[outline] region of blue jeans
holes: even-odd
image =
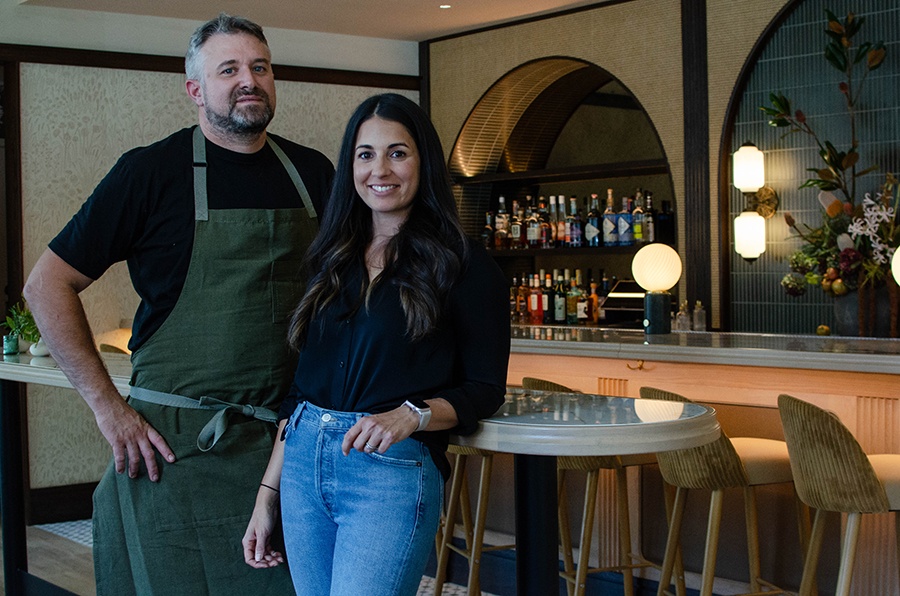
[[[443,499],[443,480],[426,447],[415,439],[407,439],[391,446],[385,454],[351,451],[347,457],[340,452],[344,435],[364,414],[330,411],[302,402],[286,426],[284,463],[281,482],[281,502],[286,552],[296,593],[300,596],[353,596],[364,593],[370,596],[415,595],[434,541]]]

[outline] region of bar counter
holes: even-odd
[[[669,334],[647,335],[641,330],[582,327],[512,325],[512,349],[514,353],[598,357],[624,359],[636,359],[768,367],[814,369],[855,372],[900,373],[900,339],[859,338],[840,336],[794,335],[708,332],[673,332]]]
[[[782,440],[783,434],[777,407],[778,394],[786,393],[831,411],[849,428],[867,453],[900,453],[900,340],[831,336],[701,332],[675,332],[663,335],[645,335],[642,330],[581,327],[513,326],[508,385],[521,384],[523,376],[538,377],[588,393],[636,397],[643,385],[672,391],[716,408],[722,429],[730,436],[755,436]],[[854,575],[854,594],[893,594],[898,574],[892,516],[880,515],[864,521]],[[721,559],[716,573],[737,579],[747,563]],[[615,491],[612,482],[601,480],[601,501],[614,502]],[[600,545],[615,545],[615,527],[606,527],[599,539]],[[799,571],[785,565],[781,572],[799,578]],[[601,560],[615,555],[603,550]],[[774,544],[790,544],[778,536]],[[838,544],[826,544],[826,549],[838,549]],[[830,577],[821,584],[827,590]]]

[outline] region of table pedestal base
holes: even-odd
[[[517,454],[514,458],[515,475],[516,575],[517,594],[521,596],[547,596],[559,593],[559,562],[557,504],[557,457]]]

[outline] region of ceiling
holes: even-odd
[[[221,11],[248,17],[265,27],[300,30],[409,41],[422,41],[484,27],[579,7],[602,4],[597,0],[290,0],[143,0],[21,0],[20,4],[173,18],[204,21]],[[452,7],[444,9],[440,8],[442,2]]]

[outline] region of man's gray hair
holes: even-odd
[[[224,13],[220,13],[217,17],[205,23],[196,29],[190,40],[188,50],[185,57],[185,71],[188,79],[201,80],[203,75],[203,58],[200,50],[209,38],[218,34],[236,34],[240,33],[252,35],[268,47],[268,43],[263,33],[262,27],[247,19]]]

